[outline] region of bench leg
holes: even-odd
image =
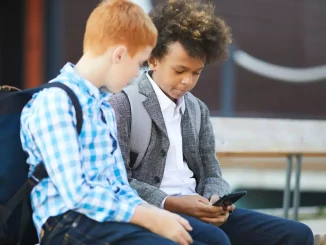
[[[291,189],[290,191],[291,177],[293,162],[293,156],[291,155],[290,154],[287,158],[286,176],[285,183],[285,187],[283,195],[283,214],[284,218],[288,218],[289,216],[290,197]]]
[[[300,181],[301,173],[302,159],[302,155],[297,155],[296,158],[297,160],[296,165],[295,182],[295,186],[293,200],[294,215],[294,220],[298,220],[298,215],[300,204]]]
[[[320,236],[319,235],[315,235],[314,238],[314,245],[320,245]]]

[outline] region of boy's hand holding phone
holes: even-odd
[[[227,212],[232,213],[235,208],[235,205],[233,204],[229,205],[225,206],[227,207],[222,206],[222,207],[224,211],[229,211]],[[212,196],[210,200],[211,205],[215,204],[220,198],[218,195],[212,195]]]
[[[204,222],[210,223],[214,225],[219,226],[226,222],[228,215],[228,211],[224,211],[222,207],[218,206],[213,206],[208,199],[199,195],[188,195],[186,196],[171,196],[166,199],[164,207],[165,209],[175,213],[180,213],[192,216]]]

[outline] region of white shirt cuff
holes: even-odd
[[[160,206],[161,209],[164,209],[164,205],[166,200],[168,197],[166,197],[162,202]]]

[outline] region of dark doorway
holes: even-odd
[[[23,47],[24,41],[24,1],[1,0],[0,5],[0,85],[9,85],[19,87],[21,88],[23,83],[23,55],[24,51]]]

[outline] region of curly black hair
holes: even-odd
[[[228,57],[228,46],[231,42],[231,29],[225,22],[223,19],[215,15],[214,10],[214,5],[200,0],[169,0],[168,3],[161,4],[153,8],[149,14],[158,31],[158,37],[157,44],[152,52],[151,57],[160,59],[167,53],[169,44],[176,42],[180,42],[191,57],[202,59],[207,64],[224,59]]]

